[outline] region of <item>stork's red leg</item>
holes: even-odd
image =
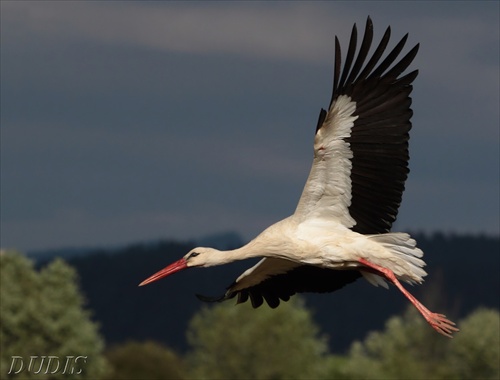
[[[435,330],[441,334],[451,338],[453,332],[459,331],[459,329],[455,327],[455,323],[447,319],[445,315],[434,313],[429,310],[422,304],[410,293],[404,288],[391,270],[372,263],[365,259],[359,259],[358,261],[369,268],[373,269],[375,273],[385,278],[396,286],[409,300],[413,304],[426,320]]]

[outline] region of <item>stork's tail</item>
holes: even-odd
[[[395,260],[388,260],[391,265],[384,265],[392,270],[397,277],[401,280],[411,284],[420,283],[427,274],[423,268],[427,264],[421,259],[423,256],[423,251],[416,246],[416,242],[409,234],[403,233],[384,233],[386,234],[367,235],[368,238],[375,241],[380,244],[390,252],[394,256]],[[375,286],[380,285],[387,286],[381,277],[368,273],[363,272],[364,277]]]

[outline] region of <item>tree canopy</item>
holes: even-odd
[[[433,331],[416,311],[411,307],[401,316],[395,316],[389,319],[383,331],[370,332],[364,341],[353,343],[347,358],[340,372],[344,378],[351,379],[448,379],[452,378],[469,379],[500,379],[500,315],[498,311],[490,309],[478,309],[457,323],[460,329],[454,339],[445,339]]]
[[[190,322],[188,332],[188,341],[192,348],[187,358],[188,366],[192,378],[207,379],[283,379],[318,378],[326,362],[327,344],[325,336],[319,336],[319,329],[313,321],[310,311],[307,310],[299,296],[275,309],[264,307],[253,310],[249,304],[235,305],[229,302],[203,308]]]
[[[0,335],[1,347],[0,362],[2,378],[17,377],[13,374],[17,371],[22,378],[51,379],[68,378],[69,366],[65,375],[63,371],[69,359],[74,373],[81,379],[95,379],[106,372],[106,362],[102,355],[104,344],[98,333],[97,325],[91,321],[89,311],[84,309],[84,300],[78,289],[76,272],[61,260],[55,260],[38,273],[30,260],[16,253],[3,251],[0,255],[0,299]],[[48,356],[58,357],[59,367],[56,371],[56,358],[52,359],[53,366],[48,370]],[[37,357],[30,371],[26,370],[33,355]],[[12,371],[14,357],[18,358]],[[44,355],[46,362],[42,361]]]
[[[150,341],[144,342],[135,342],[131,341],[124,344],[110,348],[105,354],[112,368],[111,372],[108,374],[107,379],[112,380],[128,380],[139,379],[143,380],[154,379],[170,379],[181,380],[185,378],[184,371],[181,358],[177,354],[171,350],[158,343]]]

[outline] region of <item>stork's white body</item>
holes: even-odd
[[[276,307],[297,292],[325,292],[334,291],[362,276],[374,285],[387,286],[386,280],[396,285],[421,313],[434,329],[447,336],[458,330],[443,315],[430,312],[401,285],[399,280],[411,283],[421,283],[425,275],[423,253],[408,234],[389,231],[396,217],[408,172],[408,133],[411,128],[411,84],[417,75],[417,71],[399,76],[410,64],[418,51],[418,44],[398,62],[394,63],[406,41],[406,35],[380,64],[379,60],[389,40],[390,32],[389,28],[371,57],[365,65],[373,35],[372,24],[368,17],[364,38],[355,61],[357,30],[354,26],[344,68],[341,75],[340,46],[336,38],[336,56],[333,95],[327,111],[321,111],[316,130],[312,168],[297,207],[293,215],[269,227],[243,247],[227,251],[198,247],[182,258],[141,283],[146,284],[188,267],[207,267],[255,257],[264,257],[261,261],[241,274],[222,297],[207,300],[222,300],[238,296],[238,302],[244,302],[250,298],[254,307],[261,306],[264,298],[271,307]]]
[[[267,258],[257,264],[262,269],[267,266],[270,277],[280,271],[284,273],[294,265],[306,264],[324,268],[339,269],[348,269],[365,267],[359,263],[360,258],[369,260],[373,263],[390,269],[398,278],[409,283],[421,283],[426,273],[422,268],[425,264],[421,258],[424,253],[416,246],[416,242],[407,233],[392,233],[373,235],[363,235],[355,232],[339,224],[329,223],[319,219],[314,219],[299,223],[295,216],[291,216],[269,227],[251,242],[242,248],[231,251],[224,251],[223,256],[238,257],[245,256],[245,258],[263,256]],[[382,277],[361,271],[365,278],[373,284],[387,286]],[[288,268],[283,264],[281,270],[276,268],[276,261],[267,265],[269,258],[280,259],[291,261]]]
[[[199,247],[193,251],[205,254],[206,258],[203,266],[208,267],[256,257],[266,257],[253,267],[244,272],[235,282],[231,288],[232,293],[258,284],[266,279],[281,273],[286,273],[294,268],[305,264],[317,267],[341,270],[366,267],[358,261],[364,259],[390,270],[400,279],[409,283],[421,283],[426,273],[422,268],[425,264],[421,258],[424,254],[416,245],[415,240],[405,233],[390,233],[374,235],[364,235],[354,232],[340,224],[318,219],[312,219],[300,222],[295,214],[270,226],[249,243],[238,249],[222,251],[213,248]],[[371,283],[376,286],[381,285],[387,288],[387,284],[381,276],[361,269],[361,274]]]

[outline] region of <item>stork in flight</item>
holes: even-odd
[[[269,227],[242,248],[224,251],[202,247],[195,248],[182,258],[143,281],[140,286],[147,284],[184,269],[194,267],[208,267],[255,257],[264,257],[258,263],[241,274],[228,288],[223,296],[216,298],[197,296],[206,301],[220,301],[237,297],[237,303],[247,302],[249,297],[254,308],[260,307],[264,298],[273,309],[297,292],[334,292],[362,276],[372,284],[388,287],[386,281],[395,285],[408,299],[436,331],[449,337],[459,329],[443,315],[431,312],[401,285],[400,280],[412,284],[421,283],[425,275],[423,253],[407,233],[389,232],[396,218],[408,172],[408,144],[412,113],[410,95],[418,70],[402,75],[417,54],[418,44],[403,57],[399,58],[407,39],[408,34],[380,61],[390,39],[391,30],[389,26],[376,49],[368,58],[373,36],[373,24],[368,16],[363,40],[356,56],[357,28],[354,24],[344,66],[341,70],[341,53],[339,41],[335,37],[335,57],[333,91],[328,111],[321,109],[315,135],[313,164],[306,184],[294,214]]]

